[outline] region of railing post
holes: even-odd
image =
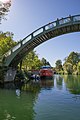
[[[34,37],[32,32],[31,37],[31,39]]]
[[[22,48],[22,39],[20,42]]]
[[[45,30],[45,26],[43,26],[43,33]]]
[[[57,17],[56,26],[60,25],[59,24],[59,19]]]
[[[71,20],[72,23],[73,21],[73,16],[69,15],[69,17]]]

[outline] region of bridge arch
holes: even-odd
[[[69,33],[74,32],[79,32],[80,30],[80,15],[77,15],[73,16],[69,16],[65,18],[57,19],[57,20],[47,24],[41,27],[35,31],[31,33],[31,34],[26,37],[21,41],[14,47],[5,54],[5,57],[4,66],[9,67],[16,67],[21,60],[23,59],[26,54],[27,54],[36,47],[42,43],[52,38],[56,37],[60,35]]]

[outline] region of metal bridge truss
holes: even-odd
[[[72,32],[75,32],[80,31],[80,15],[76,15],[74,16],[69,16],[65,18],[57,19],[56,21],[49,23],[46,25],[42,27],[41,27],[26,37],[21,41],[14,47],[5,54],[6,60],[5,58],[4,66],[15,66],[22,60],[24,56],[36,47],[42,43],[50,39],[60,35]]]

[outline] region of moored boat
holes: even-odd
[[[43,78],[46,79],[44,78],[52,79],[53,77],[53,71],[51,66],[47,65],[46,66],[42,66],[39,73],[40,74],[40,78],[43,79]]]

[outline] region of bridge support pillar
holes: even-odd
[[[9,82],[14,81],[16,75],[16,71],[18,71],[14,68],[10,67],[6,70],[8,71],[5,71],[4,80],[4,82]]]

